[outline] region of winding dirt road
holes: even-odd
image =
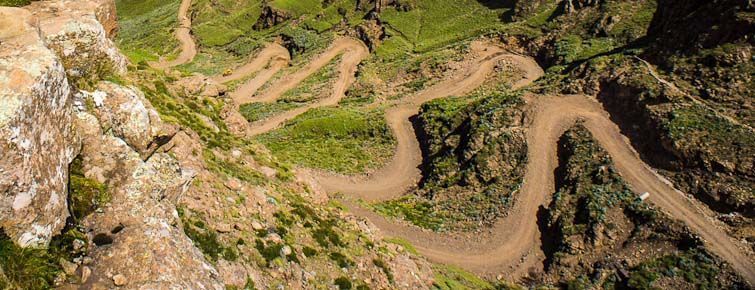
[[[243,84],[230,93],[231,98],[238,104],[248,103],[254,101],[252,97],[260,87],[266,83],[281,69],[287,66],[291,60],[290,55],[287,49],[279,44],[275,43],[271,43],[265,48],[252,60],[246,64],[238,68],[231,74],[227,76],[219,76],[212,79],[218,82],[224,83],[241,79],[256,72],[256,76]]]
[[[490,234],[445,234],[422,231],[415,227],[397,223],[350,203],[354,212],[369,219],[388,236],[398,236],[409,240],[423,255],[436,262],[453,264],[486,276],[494,276],[501,273],[510,279],[519,279],[532,267],[540,268],[544,256],[540,249],[540,236],[536,215],[539,207],[547,204],[548,198],[555,190],[554,171],[558,165],[556,146],[559,137],[578,120],[583,120],[585,125],[604,149],[612,156],[618,171],[635,192],[651,192],[650,201],[660,209],[683,222],[704,240],[706,247],[729,263],[749,282],[755,281],[755,266],[742,245],[727,235],[698,203],[689,199],[643,163],[616,125],[612,123],[600,104],[587,96],[547,96],[531,97],[529,102],[535,112],[534,119],[528,131],[528,163],[523,186],[507,217],[500,220],[495,224]]]
[[[471,71],[454,78],[443,81],[411,97],[404,99],[396,106],[387,110],[386,115],[387,122],[397,140],[397,146],[394,156],[389,163],[378,171],[368,176],[345,176],[332,173],[310,171],[308,174],[315,176],[320,187],[329,192],[338,192],[352,195],[367,201],[374,201],[390,199],[398,197],[411,187],[416,185],[422,175],[418,167],[422,161],[421,150],[412,125],[410,118],[418,113],[422,104],[435,99],[451,96],[462,96],[481,86],[500,60],[506,59],[514,63],[525,72],[524,77],[511,86],[516,89],[530,83],[543,75],[543,71],[534,60],[514,54],[505,53],[500,47],[482,45],[476,48],[480,56],[474,64],[469,66]]]
[[[415,227],[390,221],[349,201],[347,203],[354,213],[367,218],[386,234],[407,239],[425,256],[437,262],[457,265],[483,275],[492,276],[503,274],[514,280],[521,278],[531,268],[541,268],[544,256],[540,248],[540,234],[537,223],[538,208],[545,205],[555,189],[554,171],[558,165],[556,146],[558,138],[580,119],[598,142],[612,157],[619,173],[636,193],[651,192],[650,201],[661,210],[682,221],[704,241],[706,247],[729,263],[751,286],[755,279],[755,265],[746,247],[725,232],[707,208],[674,188],[669,181],[659,175],[643,162],[600,103],[587,96],[528,96],[528,105],[535,115],[528,131],[528,163],[523,185],[509,214],[495,224],[490,234],[445,234],[423,231]],[[481,85],[499,59],[509,58],[525,71],[525,78],[514,83],[515,88],[525,86],[541,76],[544,72],[532,59],[488,48],[472,72],[463,77],[447,80],[401,102],[385,114],[397,140],[396,155],[388,165],[377,173],[368,177],[347,177],[329,174],[315,174],[316,181],[325,191],[346,193],[369,201],[386,200],[400,196],[420,178],[418,167],[421,163],[421,152],[409,118],[415,114],[422,103],[438,98],[453,95],[462,95]]]
[[[444,234],[424,231],[412,226],[390,221],[347,200],[349,206],[355,214],[368,218],[387,235],[401,237],[410,241],[423,255],[436,262],[453,264],[486,276],[504,274],[509,279],[515,280],[523,276],[532,267],[542,267],[543,254],[540,249],[540,237],[536,215],[539,207],[545,205],[549,197],[555,190],[553,173],[558,164],[556,153],[557,139],[571,126],[581,119],[601,145],[612,157],[618,171],[635,192],[652,192],[649,201],[673,217],[682,221],[704,240],[706,247],[729,263],[752,285],[755,281],[755,265],[746,247],[726,234],[708,209],[678,191],[643,162],[599,103],[588,96],[539,96],[526,98],[535,117],[528,131],[528,161],[523,186],[507,217],[499,220],[488,234]],[[372,175],[364,177],[353,177],[316,173],[315,178],[321,187],[330,192],[340,192],[371,201],[385,200],[397,197],[416,184],[420,177],[418,167],[421,163],[421,152],[409,118],[417,114],[420,105],[434,99],[454,95],[464,95],[482,84],[497,62],[508,58],[525,71],[525,77],[512,85],[515,89],[527,85],[544,74],[542,69],[530,58],[508,53],[496,47],[485,47],[482,51],[476,65],[464,76],[447,80],[400,102],[385,113],[388,123],[396,136],[398,145],[395,157],[383,169]],[[349,38],[342,38],[335,41],[328,50],[316,58],[303,69],[281,79],[262,95],[253,98],[254,93],[290,60],[284,48],[272,44],[253,60],[229,76],[215,78],[221,82],[233,81],[268,67],[238,89],[233,99],[241,103],[252,101],[271,103],[339,55],[344,54],[338,70],[340,75],[334,86],[331,96],[314,104],[298,108],[250,125],[247,135],[252,136],[273,130],[286,121],[315,107],[336,105],[344,96],[347,88],[353,83],[358,64],[370,54],[362,42]],[[191,59],[196,52],[189,31],[176,32],[184,47],[181,57],[165,66],[176,65]],[[189,27],[183,23],[191,0],[183,0],[181,12],[182,27]]]
[[[265,91],[262,95],[253,98],[253,102],[274,102],[286,92],[294,88],[300,83],[326,65],[333,59],[341,55],[342,59],[338,68],[339,76],[333,85],[332,92],[330,96],[315,103],[291,110],[252,124],[247,131],[247,136],[254,136],[263,134],[279,127],[285,122],[294,118],[313,108],[337,105],[345,96],[346,90],[355,80],[358,66],[369,54],[369,50],[362,42],[352,38],[344,37],[335,40],[326,51],[314,59],[303,68],[295,73],[286,76],[271,85],[269,90]],[[254,79],[248,86],[258,88],[265,82],[254,83]]]
[[[178,13],[179,26],[175,31],[175,36],[179,41],[181,45],[181,51],[178,57],[171,61],[162,61],[149,64],[155,68],[162,69],[172,67],[191,62],[197,53],[197,50],[195,42],[191,34],[191,26],[192,24],[191,19],[188,14],[191,7],[191,0],[182,0]]]

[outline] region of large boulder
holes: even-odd
[[[123,86],[109,82],[102,82],[97,85],[97,90],[93,92],[80,91],[79,95],[85,103],[89,105],[92,112],[98,119],[104,131],[112,130],[114,135],[120,138],[137,151],[145,159],[149,156],[158,148],[166,143],[176,132],[175,127],[163,124],[157,112],[146,99],[143,93],[136,88]]]
[[[218,274],[214,267],[205,260],[202,254],[182,231],[174,204],[186,190],[194,176],[194,171],[183,169],[177,160],[167,153],[154,153],[145,161],[132,146],[115,134],[116,130],[111,128],[104,130],[112,115],[99,114],[105,118],[99,119],[85,104],[87,96],[80,93],[76,108],[76,126],[82,141],[82,170],[85,177],[94,179],[107,185],[110,196],[108,203],[84,219],[83,224],[91,242],[88,255],[94,263],[88,266],[92,273],[82,282],[86,288],[103,289],[118,286],[145,289],[222,289]],[[137,139],[143,139],[149,132],[141,132]],[[153,124],[160,127],[161,123],[157,120]],[[149,107],[148,102],[140,106]]]
[[[55,51],[61,59],[72,82],[95,80],[107,75],[124,73],[126,69],[127,60],[118,50],[108,35],[114,31],[112,23],[107,30],[98,20],[114,22],[115,16],[107,1],[57,0],[35,2],[25,8],[30,10],[39,20],[40,29],[48,46]]]
[[[0,7],[0,201],[0,227],[20,246],[45,246],[54,234],[62,229],[68,216],[67,198],[68,166],[77,152],[76,141],[72,129],[72,109],[69,86],[63,66],[54,53],[46,47],[37,27],[35,18],[25,9]]]

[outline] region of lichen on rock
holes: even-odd
[[[27,7],[39,20],[40,30],[48,46],[55,51],[62,60],[71,82],[75,84],[84,84],[94,82],[104,77],[125,72],[127,60],[118,50],[112,40],[107,37],[114,32],[109,32],[98,20],[99,18],[108,19],[114,16],[105,17],[101,15],[111,15],[100,11],[107,11],[107,1],[86,1],[59,0],[55,1],[43,1],[37,2]]]
[[[35,18],[26,10],[15,8],[0,7],[0,95],[0,151],[3,157],[0,161],[0,226],[20,246],[43,246],[49,243],[51,236],[62,229],[68,214],[66,196],[68,177],[68,165],[76,154],[75,139],[71,129],[72,110],[69,85],[62,64],[54,53],[46,47],[35,23]]]

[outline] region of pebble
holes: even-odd
[[[79,266],[65,259],[61,258],[59,262],[63,269],[66,275],[74,275],[78,267]]]
[[[271,233],[266,236],[266,240],[267,240],[274,243],[280,243],[282,242],[282,238],[277,234],[275,233]]]
[[[281,256],[285,256],[284,257],[289,255],[292,254],[292,250],[289,246],[285,246],[281,248],[280,253]]]
[[[86,282],[91,275],[92,271],[91,270],[88,266],[82,266],[81,275],[81,282],[84,283]]]
[[[121,274],[117,274],[112,277],[113,281],[116,286],[122,286],[126,285],[128,281],[127,280],[125,276]]]
[[[77,239],[76,238],[73,242],[73,249],[76,251],[78,251],[85,247],[85,242],[81,240]]]
[[[228,233],[232,231],[231,225],[224,223],[219,223],[218,225],[217,223],[216,231],[220,233]]]

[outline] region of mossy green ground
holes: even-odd
[[[376,54],[388,56],[408,52],[425,52],[459,41],[495,31],[503,27],[500,16],[508,9],[497,3],[493,9],[486,6],[479,1],[469,0],[418,0],[412,9],[407,12],[401,11],[391,7],[381,13],[381,18],[388,28],[387,32],[390,36],[378,50]]]
[[[160,56],[169,57],[175,54],[178,47],[178,42],[173,35],[173,31],[178,25],[177,16],[180,0],[116,0],[116,4],[119,26],[119,31],[116,41],[122,52],[134,63],[157,60]]]
[[[70,222],[62,232],[53,237],[48,248],[21,248],[13,243],[0,228],[0,289],[49,289],[53,288],[55,280],[62,271],[61,260],[71,262],[74,258],[84,256],[86,249],[74,250],[73,245],[74,240],[79,240],[86,243],[86,235],[80,232],[76,227],[84,218],[109,201],[110,195],[106,186],[92,179],[86,178],[83,174],[81,166],[81,159],[76,157],[70,167],[69,198],[69,207],[72,217]],[[67,279],[75,279],[73,276]]]
[[[33,1],[31,0],[0,0],[0,6],[18,7],[28,5]]]
[[[395,143],[394,138],[385,122],[383,113],[379,110],[368,111],[357,109],[324,107],[311,110],[286,123],[285,127],[268,133],[258,138],[275,156],[284,161],[306,167],[326,170],[345,174],[360,173],[369,169],[379,167],[392,155]]]

